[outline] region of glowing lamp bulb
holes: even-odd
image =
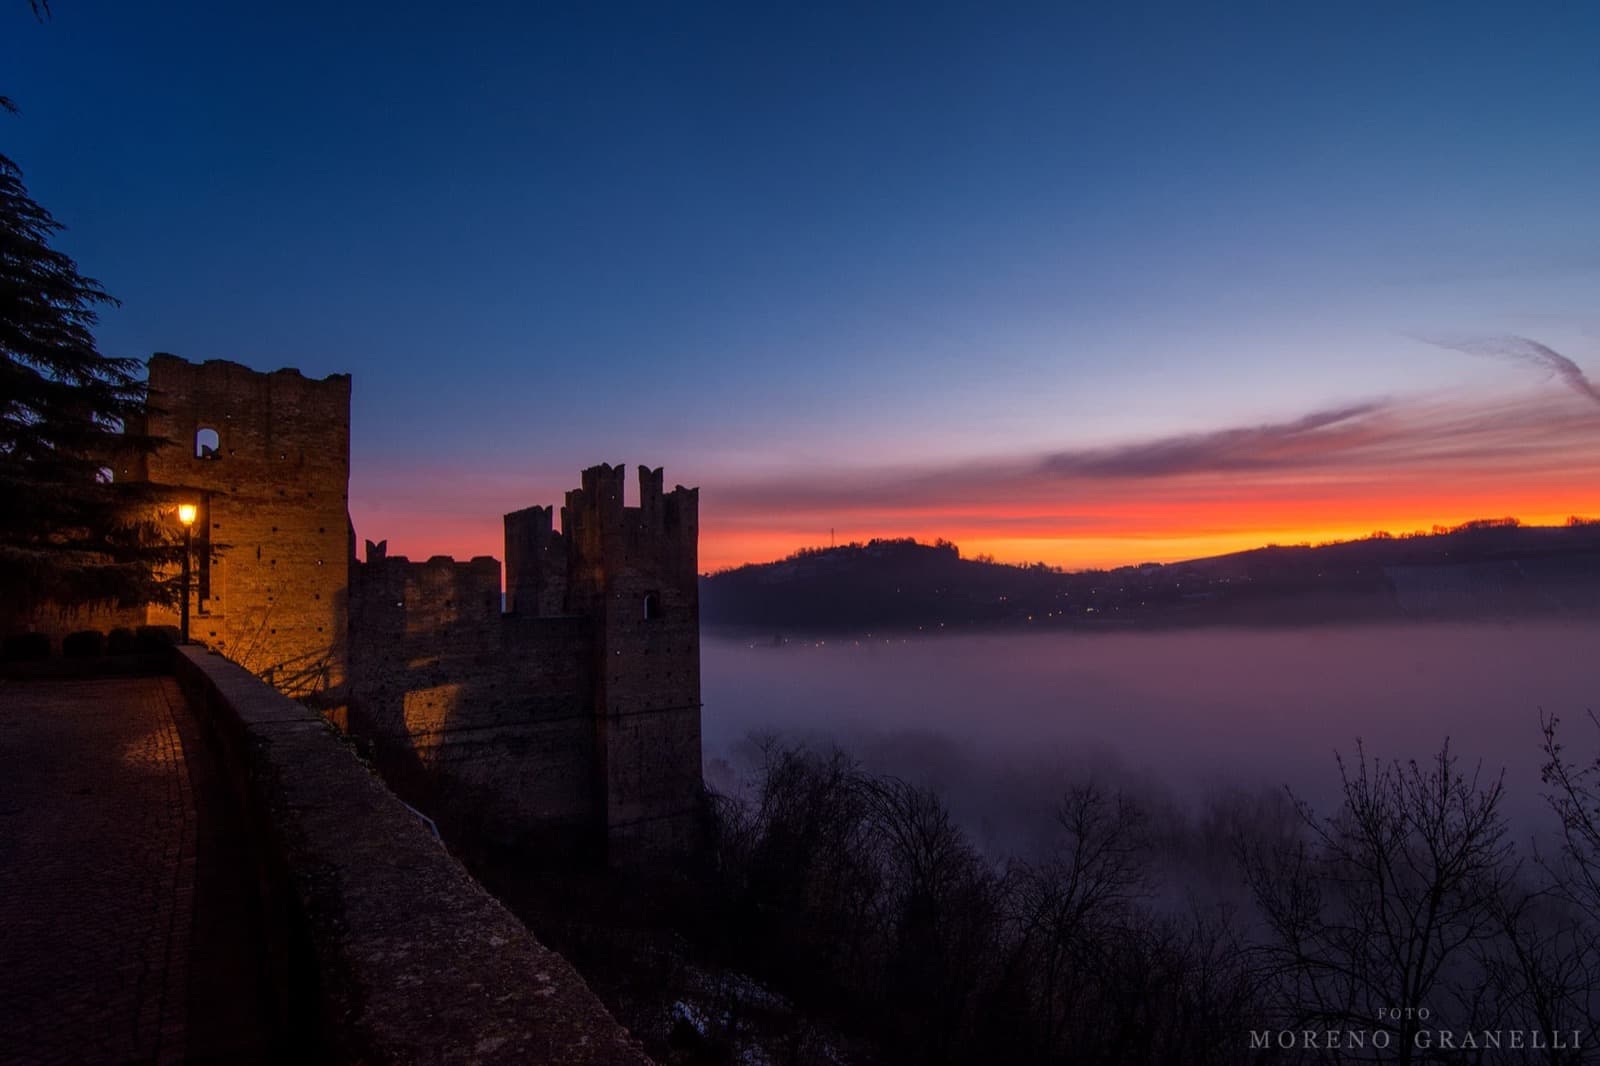
[[[177,513],[178,519],[182,525],[186,527],[190,526],[195,522],[197,515],[197,509],[196,505],[189,503],[178,504]]]

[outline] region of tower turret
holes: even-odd
[[[581,489],[568,493],[562,521],[568,533],[568,610],[591,619],[595,631],[594,708],[597,760],[597,803],[604,814],[609,850],[615,862],[681,846],[691,834],[702,785],[700,757],[700,679],[697,569],[698,491],[678,486],[663,494],[663,470],[639,467],[640,505],[624,506],[622,466],[601,465],[584,471]]]

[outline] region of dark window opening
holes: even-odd
[[[211,428],[200,428],[196,434],[195,441],[195,457],[202,459],[215,459],[220,458],[220,440],[218,432]]]
[[[662,610],[659,592],[647,592],[644,598],[644,619],[649,620],[656,620],[662,618]]]

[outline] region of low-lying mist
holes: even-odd
[[[759,756],[753,736],[773,734],[843,747],[870,771],[935,787],[976,844],[994,856],[1034,853],[1051,833],[1051,814],[1069,782],[1091,779],[1134,795],[1161,820],[1194,836],[1208,822],[1250,811],[1269,822],[1279,816],[1284,786],[1324,811],[1336,802],[1340,783],[1333,753],[1353,756],[1359,739],[1370,758],[1425,760],[1447,739],[1465,767],[1481,761],[1487,777],[1506,771],[1505,816],[1520,837],[1547,823],[1541,780],[1541,713],[1575,722],[1600,703],[1600,626],[1552,623],[1388,626],[1384,625],[1111,634],[989,635],[764,643],[712,638],[704,642],[704,747],[708,782],[720,791],[734,791]]]

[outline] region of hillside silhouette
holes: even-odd
[[[1566,526],[1524,526],[1510,519],[1490,519],[1398,537],[1387,534],[1323,545],[1279,545],[1170,564],[1147,563],[1108,570],[1066,571],[1041,564],[1013,565],[963,557],[955,543],[891,539],[803,550],[783,560],[734,568],[701,578],[701,619],[709,628],[814,632],[929,631],[1011,626],[1116,628],[1211,624],[1286,624],[1411,618],[1464,619],[1521,616],[1588,616],[1600,613],[1600,522],[1573,519]]]

